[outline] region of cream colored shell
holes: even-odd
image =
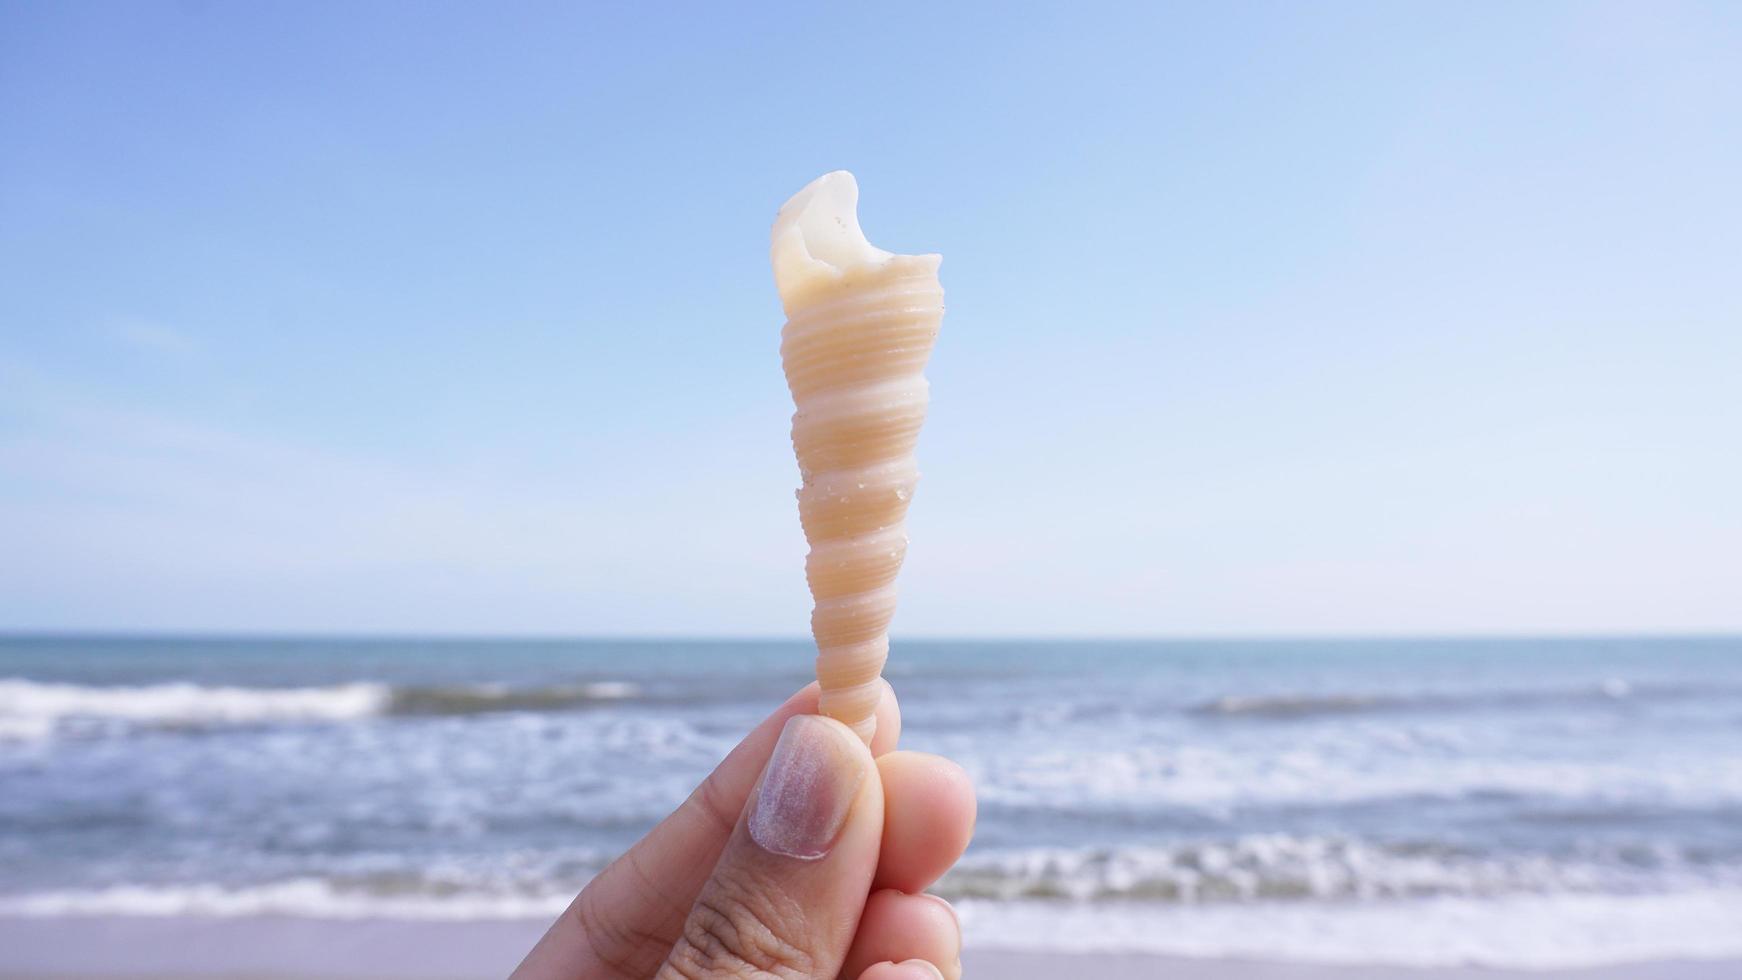
[[[913,451],[928,406],[928,385],[921,373],[933,348],[943,312],[938,255],[898,256],[870,246],[855,216],[858,188],[852,174],[838,170],[815,180],[782,206],[773,230],[771,257],[786,316],[781,347],[784,370],[796,407],[792,436],[803,482],[798,495],[801,522],[810,548],[805,571],[815,603],[812,619],[823,713],[850,726],[868,742],[874,730],[880,675],[888,653],[887,631],[896,606],[895,581],[907,549],[905,517],[918,477]]]

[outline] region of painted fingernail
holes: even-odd
[[[797,715],[788,721],[766,767],[748,827],[752,839],[767,852],[811,861],[827,854],[844,824],[865,775],[864,752],[850,730],[816,715]]]

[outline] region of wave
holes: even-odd
[[[1067,901],[953,896],[969,948],[1075,952],[1144,952],[1190,957],[1427,967],[1456,965],[1538,969],[1573,968],[1658,960],[1716,959],[1742,956],[1742,888],[1697,887],[1678,891],[1615,893],[1537,891],[1494,896],[1378,897],[1329,902],[1292,902],[1260,898],[1245,902]],[[240,886],[213,883],[133,884],[0,895],[0,915],[42,919],[94,917],[203,918],[290,917],[315,920],[548,921],[566,907],[577,883],[520,884],[423,880],[367,883],[302,877]]]
[[[1353,739],[1340,730],[1301,738],[1281,747],[1211,739],[1114,743],[1110,740],[1065,748],[1036,746],[1027,753],[969,743],[950,747],[952,756],[974,775],[982,812],[1002,817],[1025,811],[1071,818],[1152,819],[1161,816],[1223,819],[1267,811],[1325,811],[1388,804],[1468,803],[1498,807],[1611,811],[1618,807],[1642,807],[1654,812],[1725,809],[1742,806],[1742,756],[1716,752],[1679,754],[1671,758],[1596,758],[1572,763],[1472,744],[1468,731],[1419,731],[1406,727],[1377,726]]]
[[[1133,952],[1197,958],[1405,967],[1481,967],[1533,970],[1576,969],[1651,962],[1742,958],[1742,890],[1714,889],[1665,894],[1568,894],[1518,895],[1499,899],[1437,898],[1331,904],[1253,904],[1204,906],[963,900],[956,904],[968,947],[1053,952]]]
[[[1610,852],[1595,850],[1568,857],[1539,853],[1479,854],[1438,842],[1410,841],[1379,843],[1334,836],[1255,834],[1228,839],[1188,841],[1169,846],[1073,849],[1025,849],[971,853],[936,886],[945,897],[1001,900],[1060,899],[1081,902],[1135,901],[1186,905],[1265,902],[1324,902],[1441,897],[1492,898],[1508,895],[1680,889],[1717,886],[1742,888],[1742,861],[1712,859],[1671,846]]]
[[[560,711],[636,697],[639,689],[631,683],[608,681],[530,688],[515,688],[503,685],[417,686],[397,688],[373,681],[316,687],[259,687],[213,686],[182,682],[135,686],[89,686],[14,679],[0,680],[0,738],[27,739],[46,737],[60,731],[88,732],[112,727],[197,728],[249,726],[290,723],[338,723],[383,716],[424,716],[469,715],[492,712]]]
[[[12,679],[0,681],[0,733],[44,736],[66,725],[114,723],[165,726],[203,726],[317,721],[326,722],[346,721],[380,714],[391,701],[391,692],[385,685],[365,683],[299,688],[253,688],[174,683],[129,687],[96,687]]]
[[[1620,678],[1609,678],[1594,684],[1573,688],[1556,689],[1481,691],[1468,693],[1394,694],[1349,692],[1247,695],[1229,695],[1192,705],[1187,712],[1201,716],[1282,720],[1385,711],[1446,710],[1609,704],[1624,702],[1671,701],[1737,692],[1672,685],[1639,685]]]
[[[1191,707],[1191,712],[1199,715],[1252,717],[1285,719],[1319,715],[1354,713],[1407,704],[1406,699],[1373,695],[1342,694],[1338,695],[1301,695],[1225,696]]]
[[[953,901],[1048,902],[1058,906],[1292,906],[1444,898],[1496,900],[1518,895],[1637,894],[1742,887],[1742,855],[1716,860],[1668,845],[1648,857],[1618,850],[1557,857],[1544,853],[1479,854],[1435,841],[1378,842],[1326,835],[1254,834],[1133,847],[1035,848],[972,851],[931,890]],[[435,861],[433,867],[393,866],[358,872],[305,873],[280,880],[229,886],[208,882],[118,885],[104,888],[0,895],[0,915],[261,915],[508,918],[554,912],[611,859],[609,852],[589,852],[499,864],[474,858]]]
[[[351,888],[322,878],[306,877],[255,885],[229,886],[211,883],[160,885],[118,885],[99,889],[46,891],[0,897],[0,915],[39,918],[91,916],[212,917],[288,916],[325,919],[361,919],[376,918],[429,920],[544,919],[559,913],[573,896],[573,892],[501,892],[485,890],[432,889],[399,891]]]
[[[603,702],[616,702],[635,698],[641,693],[637,686],[629,682],[602,681],[596,682],[528,688],[516,688],[505,685],[433,686],[400,688],[393,691],[388,713],[396,715],[465,715],[506,711],[552,711],[573,709]]]

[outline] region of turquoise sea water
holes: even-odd
[[[962,906],[971,942],[1355,961],[1550,964],[1742,953],[1742,639],[897,643],[888,674],[905,705],[904,746],[949,754],[976,778],[981,824],[966,860],[938,889]],[[9,637],[0,650],[0,915],[250,915],[447,918],[547,916],[684,795],[749,726],[808,678],[810,648],[801,642],[117,639]]]

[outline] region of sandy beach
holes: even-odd
[[[0,978],[220,978],[258,980],[468,980],[506,976],[543,929],[543,922],[413,922],[389,920],[342,921],[286,918],[0,918]],[[966,976],[1015,980],[1068,977],[1126,980],[1160,977],[1211,980],[1474,980],[1478,978],[1593,980],[1718,980],[1742,974],[1742,962],[1727,960],[1619,964],[1600,968],[1545,971],[1500,970],[1477,967],[1412,968],[1353,964],[1302,964],[1190,959],[1136,954],[1069,954],[971,948],[963,958]]]

